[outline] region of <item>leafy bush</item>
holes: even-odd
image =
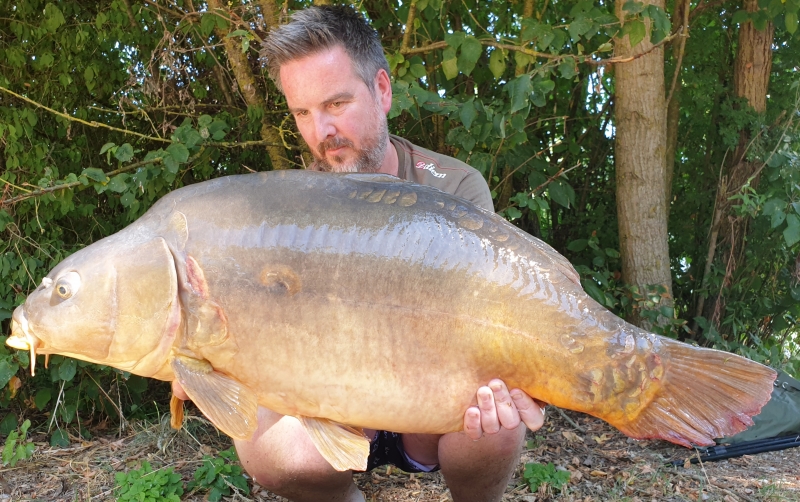
[[[180,502],[180,497],[184,492],[180,474],[174,472],[173,467],[153,470],[149,462],[143,461],[139,469],[126,472],[120,472],[115,475],[116,485],[114,492],[115,500],[120,501],[157,502]]]
[[[20,460],[30,458],[35,448],[34,444],[26,440],[27,435],[27,431],[31,424],[30,420],[25,420],[19,431],[15,430],[10,432],[7,437],[5,443],[2,453],[2,464],[4,467],[9,465],[12,467]]]
[[[234,448],[219,452],[220,457],[216,458],[207,455],[203,456],[203,464],[195,471],[194,478],[188,485],[189,490],[208,491],[208,501],[217,502],[224,496],[231,495],[231,486],[245,494],[249,494],[249,489],[247,481],[243,475],[243,469],[238,465],[232,464],[239,461]]]
[[[531,492],[536,492],[542,484],[546,484],[550,486],[555,490],[559,490],[569,482],[571,476],[568,471],[560,471],[556,469],[553,463],[544,464],[532,463],[526,463],[523,475],[525,481],[529,484]]]

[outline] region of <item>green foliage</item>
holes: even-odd
[[[243,469],[238,464],[238,458],[234,449],[230,449],[219,452],[219,458],[204,455],[202,465],[194,472],[194,480],[188,484],[188,490],[208,491],[207,499],[211,502],[218,502],[223,496],[232,495],[232,488],[248,495],[249,487],[246,479],[243,475]]]
[[[555,490],[560,490],[569,483],[570,475],[569,471],[563,471],[557,470],[552,462],[547,464],[529,463],[525,463],[525,468],[522,476],[529,485],[531,492],[536,492],[542,484],[547,484]]]
[[[155,502],[180,501],[180,497],[184,491],[180,474],[174,472],[172,467],[153,470],[149,462],[143,461],[139,469],[116,473],[115,477],[116,483],[114,490],[115,500],[120,501]]]
[[[27,432],[31,424],[30,420],[25,420],[19,429],[11,431],[8,433],[2,453],[2,467],[9,466],[14,467],[18,461],[27,459],[31,457],[35,449],[34,443],[27,440]]]

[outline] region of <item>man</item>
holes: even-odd
[[[480,173],[460,161],[431,152],[388,134],[386,115],[391,107],[392,95],[388,64],[376,32],[352,9],[341,7],[315,7],[295,14],[290,22],[271,31],[261,55],[267,60],[270,75],[284,95],[299,130],[315,157],[312,169],[336,172],[380,172],[436,187],[469,200],[489,210],[494,210],[489,190]],[[543,408],[517,388],[509,392],[502,380],[494,380],[477,390],[474,406],[465,411],[463,432],[440,435],[409,434],[364,430],[372,441],[369,468],[391,463],[406,471],[419,472],[441,469],[455,502],[500,500],[518,461],[526,430],[521,421],[534,431],[543,425]],[[317,451],[298,420],[259,407],[257,432],[250,442],[236,441],[236,448],[245,470],[262,486],[293,501],[364,501],[363,496],[352,481],[352,472],[336,472]],[[187,398],[177,381],[172,385],[177,398]]]

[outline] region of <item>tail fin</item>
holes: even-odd
[[[750,417],[758,414],[770,398],[776,374],[771,368],[730,353],[708,349],[700,349],[662,338],[663,346],[662,359],[665,371],[662,380],[662,386],[649,404],[632,422],[615,426],[628,435],[637,439],[663,439],[688,447],[692,445],[713,445],[713,439],[733,435],[754,424]]]

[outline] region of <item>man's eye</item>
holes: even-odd
[[[338,101],[331,103],[331,106],[335,108],[337,108],[341,106],[342,104],[342,102]]]

